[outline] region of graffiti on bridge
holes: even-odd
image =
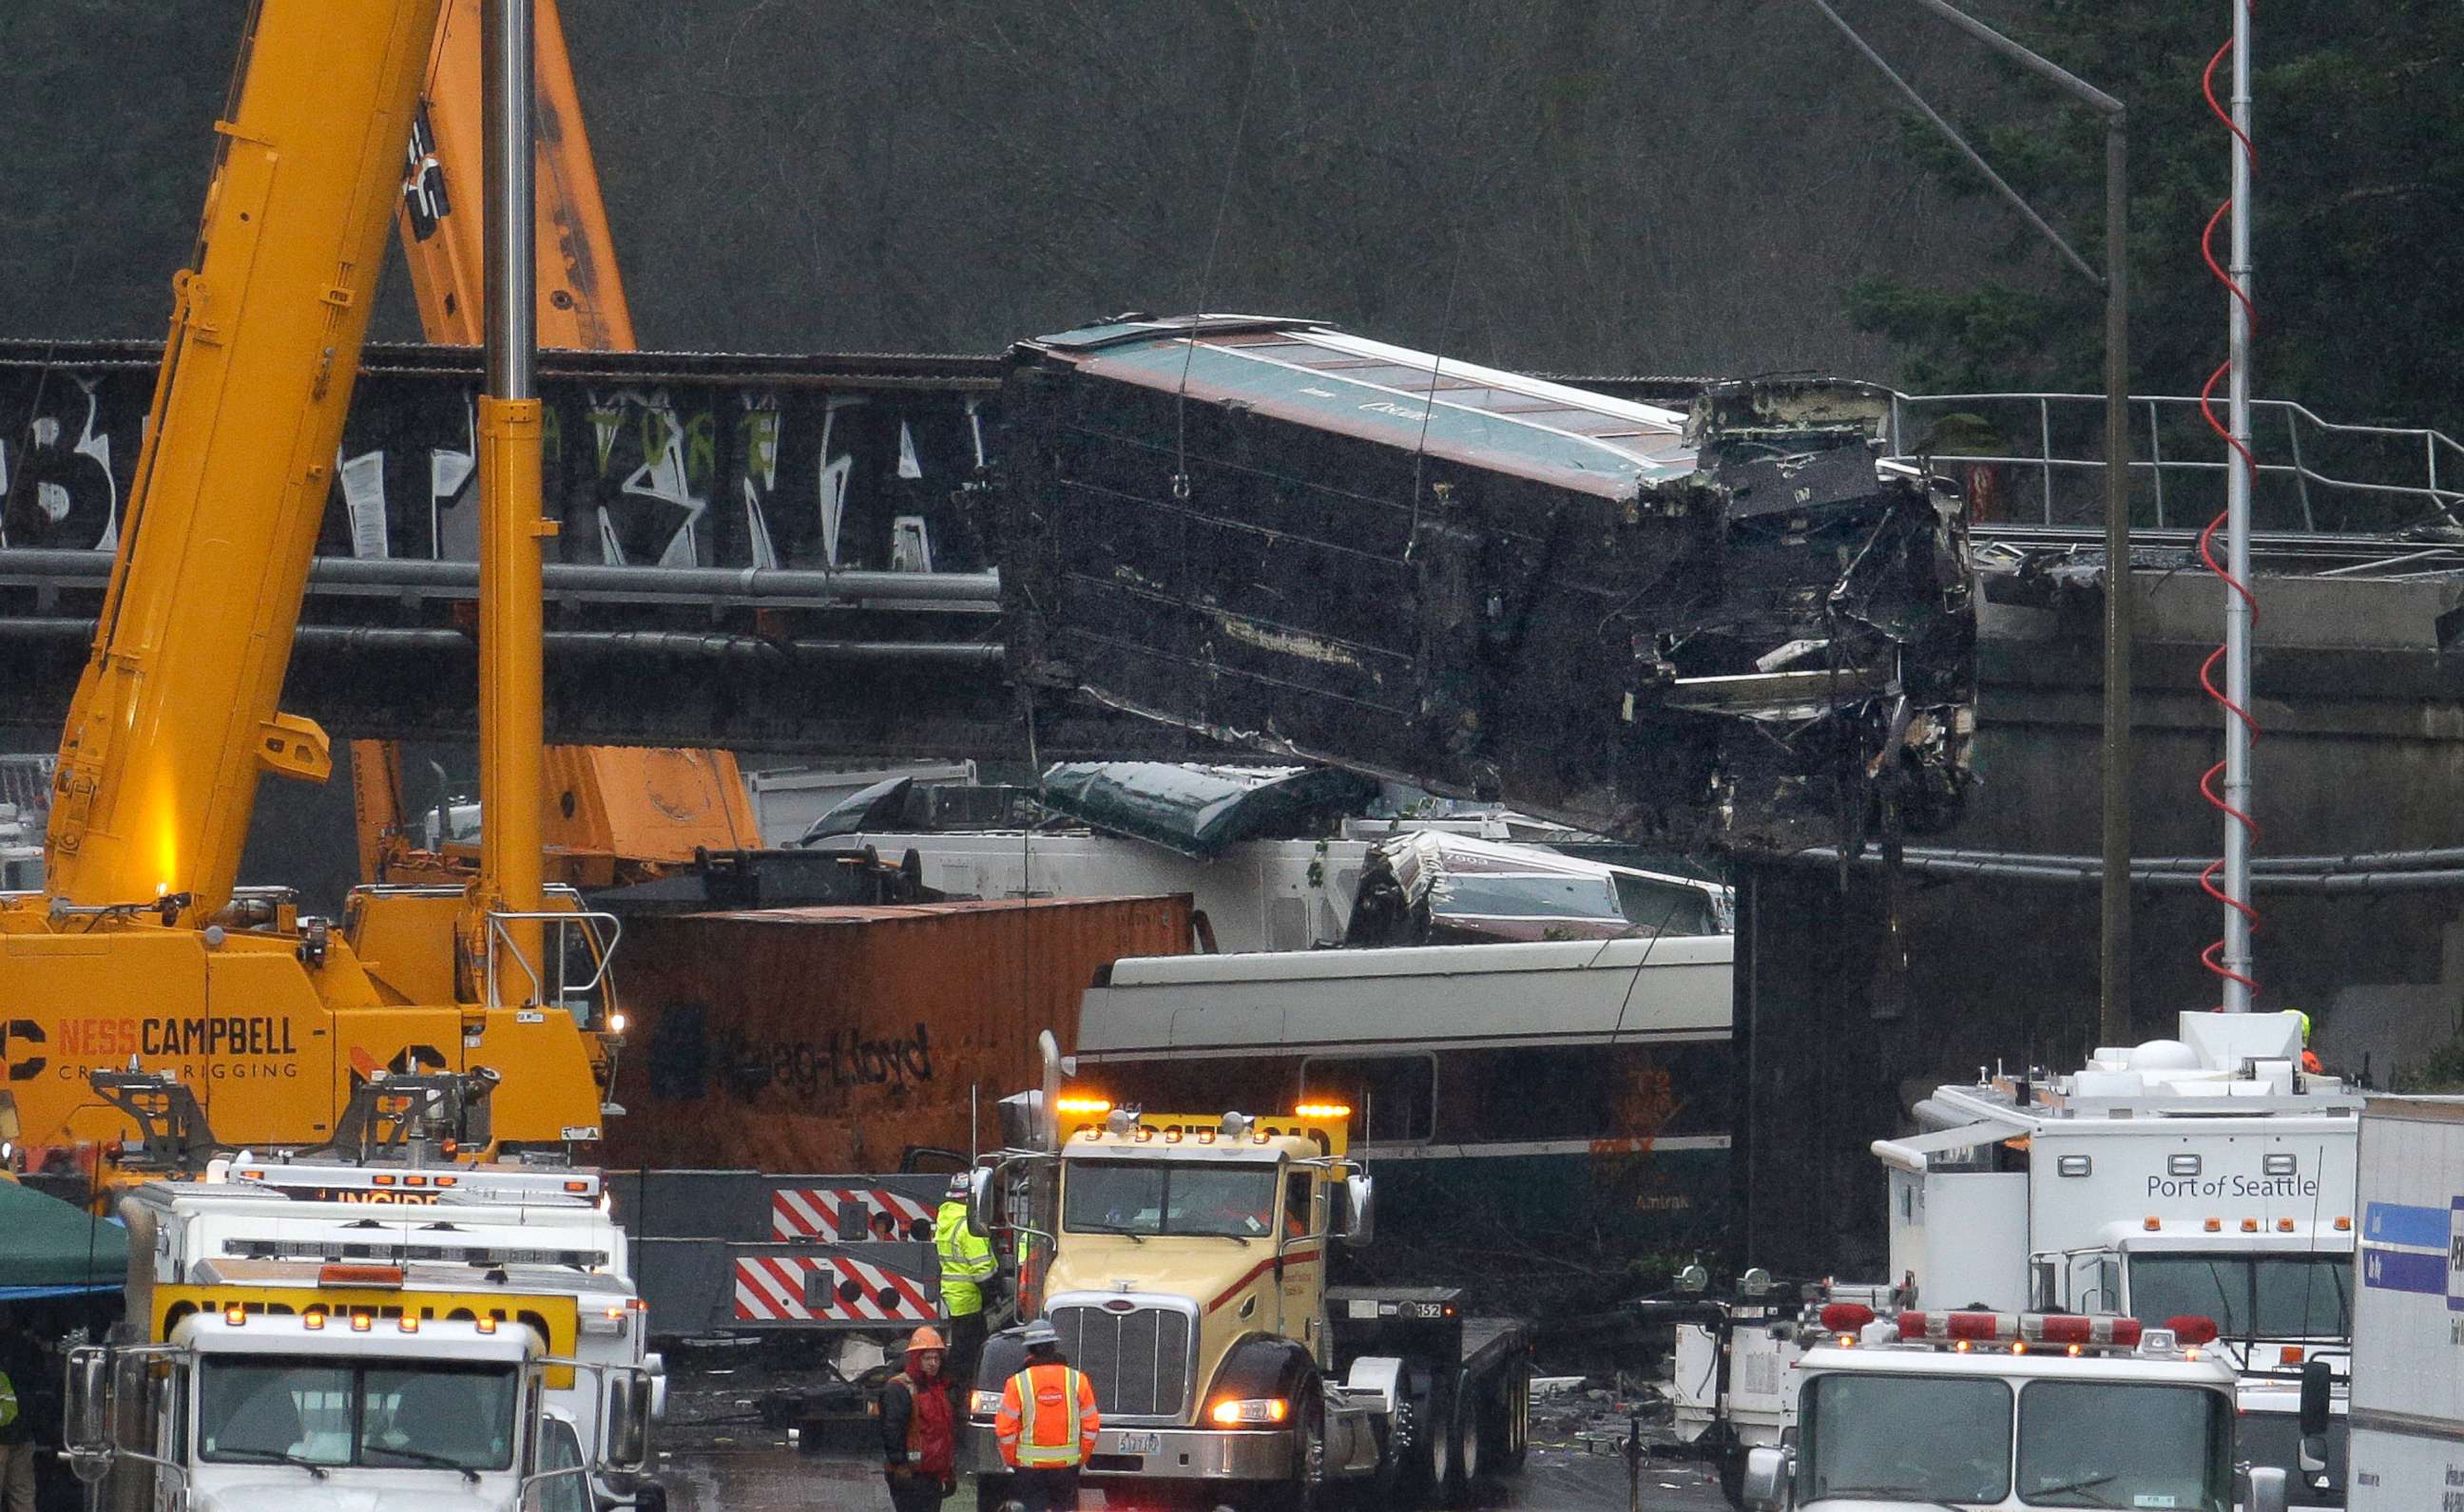
[[[763,383],[683,376],[631,383],[549,378],[542,382],[545,509],[561,526],[557,551],[563,561],[621,565],[974,570],[989,565],[968,506],[990,459],[991,396],[957,390]],[[476,383],[454,373],[376,370],[363,375],[345,429],[318,550],[321,556],[472,560],[477,546]],[[151,366],[123,360],[82,365],[0,361],[0,547],[109,550],[116,548],[155,382]]]

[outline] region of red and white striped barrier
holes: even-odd
[[[933,1212],[921,1202],[901,1193],[883,1189],[807,1189],[779,1188],[771,1191],[772,1237],[784,1240],[816,1240],[824,1242],[858,1242],[873,1238],[869,1226],[873,1217],[887,1213],[896,1225],[898,1239],[930,1242]],[[854,1233],[841,1233],[840,1215],[848,1203],[862,1204],[867,1228]]]
[[[932,1283],[878,1265],[838,1257],[789,1256],[785,1257],[739,1257],[735,1262],[735,1318],[743,1322],[930,1323],[940,1321],[940,1311]],[[814,1301],[807,1307],[808,1277]]]

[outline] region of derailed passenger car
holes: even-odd
[[[1211,317],[1115,322],[1024,342],[1011,354],[998,544],[1012,673],[1249,748],[1309,757],[1448,792],[1501,797],[1530,813],[1671,847],[1785,851],[1862,837],[1880,815],[1914,834],[1945,829],[1960,810],[1973,722],[1975,595],[1956,494],[1877,452],[1882,393],[1845,383],[1738,383],[1703,389],[1689,414],[1382,345],[1307,321]]]

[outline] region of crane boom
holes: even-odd
[[[216,127],[221,142],[193,263],[174,277],[174,315],[95,645],[64,729],[48,839],[47,887],[55,900],[90,908],[181,896],[201,919],[230,900],[261,772],[320,779],[331,768],[325,735],[308,719],[279,714],[277,704],[378,277],[419,80],[439,0],[266,0],[249,18],[233,109]]]
[[[640,880],[693,862],[697,852],[759,846],[760,832],[734,756],[728,751],[549,746],[544,753],[546,803],[542,815],[552,878],[585,887]],[[480,201],[482,122],[481,0],[445,0],[429,56],[412,143],[412,178],[399,210],[399,229],[426,339],[440,344],[479,344],[485,210]],[[553,0],[535,0],[535,318],[539,345],[597,350],[633,350],[637,341],[559,11]],[[351,765],[363,877],[376,883],[463,881],[476,865],[469,849],[439,836],[432,850],[415,844],[404,810],[401,753],[389,740],[353,740]]]
[[[335,480],[339,446],[441,0],[257,0],[249,16],[194,257],[174,281],[174,318],[92,657],[71,709],[55,778],[45,894],[0,894],[0,1166],[71,1159],[101,1183],[193,1168],[195,1155],[223,1142],[261,1150],[326,1142],[356,1089],[382,1076],[445,1072],[503,1088],[455,1137],[476,1150],[559,1151],[599,1137],[618,1026],[603,979],[612,938],[563,891],[541,894],[534,830],[528,865],[497,866],[482,888],[362,888],[349,895],[340,923],[303,913],[289,888],[234,886],[259,772],[321,778],[331,768],[323,732],[276,709],[316,539]],[[492,341],[482,476],[493,531],[481,650],[499,748],[530,746],[529,810],[537,813],[538,696],[538,405],[526,390],[528,327],[515,324]],[[526,162],[528,126],[504,67],[491,80],[501,157]],[[512,38],[520,0],[497,0]],[[529,261],[527,246],[502,249],[499,262]]]
[[[480,344],[484,215],[475,191],[481,180],[478,144],[483,140],[479,0],[444,0],[427,65],[414,149],[416,178],[402,202],[400,226],[424,335],[431,343]],[[554,0],[535,0],[537,335],[540,346],[631,351],[636,340],[559,13]]]

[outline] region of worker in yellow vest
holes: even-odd
[[[984,1288],[1000,1268],[989,1239],[971,1231],[968,1222],[969,1175],[962,1172],[951,1176],[945,1200],[935,1216],[934,1238],[938,1260],[940,1299],[949,1326],[949,1351],[944,1373],[963,1391],[969,1389],[987,1332]]]
[[[13,1309],[0,1306],[0,1499],[5,1499],[6,1512],[35,1512],[37,1488],[34,1470],[36,1448],[26,1403],[18,1392],[34,1390],[43,1371],[39,1349],[24,1330]]]
[[[994,1424],[1002,1459],[1015,1472],[1009,1501],[1026,1512],[1076,1512],[1080,1473],[1097,1441],[1100,1420],[1090,1381],[1062,1355],[1058,1333],[1049,1322],[1039,1318],[1027,1326],[1021,1338],[1027,1350],[1025,1366],[1006,1382]]]

